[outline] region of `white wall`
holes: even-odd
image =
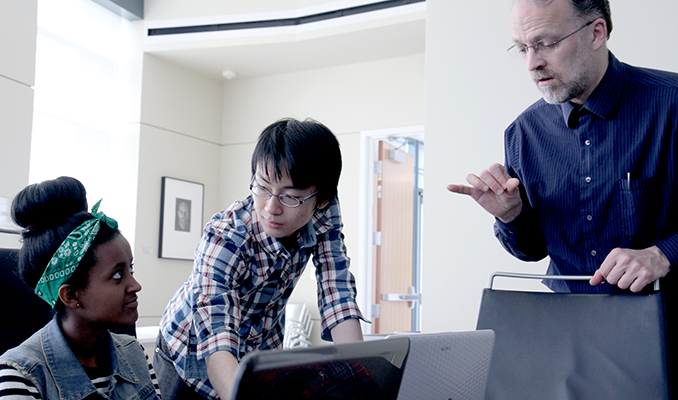
[[[523,263],[508,255],[493,236],[493,219],[469,198],[451,194],[444,189],[447,183],[465,183],[465,176],[471,172],[478,172],[494,162],[503,162],[503,130],[520,112],[540,96],[520,61],[510,59],[505,50],[511,43],[509,17],[511,0],[494,2],[491,8],[484,2],[455,2],[447,0],[427,0],[426,109],[426,209],[424,238],[423,331],[475,330],[482,289],[487,286],[491,273],[498,270],[543,273],[547,263]],[[640,4],[630,1],[611,1],[614,29],[608,46],[621,60],[640,65],[678,71],[678,55],[674,44],[678,36],[678,3],[674,0],[649,0]],[[517,287],[509,282],[506,286]]]
[[[227,207],[230,203],[247,195],[250,176],[250,157],[259,133],[269,124],[282,117],[313,118],[325,123],[337,136],[342,149],[343,169],[339,187],[339,194],[345,227],[344,231],[349,255],[352,259],[351,269],[357,279],[359,287],[359,302],[366,290],[360,286],[365,283],[365,266],[359,264],[358,249],[359,225],[359,189],[360,173],[364,167],[360,162],[360,131],[373,129],[420,125],[424,123],[424,54],[365,63],[258,78],[229,81],[224,83],[223,137],[220,206]],[[319,318],[315,283],[312,279],[313,267],[309,266],[289,301],[304,301],[309,305],[317,324],[313,331],[318,332],[317,322]]]
[[[222,102],[222,83],[204,77],[166,62],[151,55],[144,55],[139,154],[139,172],[135,256],[135,276],[144,288],[139,294],[140,300],[138,326],[157,325],[167,303],[173,294],[189,275],[192,265],[191,261],[160,259],[157,254],[159,235],[161,188],[161,177],[166,176],[204,184],[204,223],[218,208],[220,169],[220,146]]]
[[[24,0],[20,1],[0,1],[0,172],[0,197],[7,199],[7,203],[11,202],[15,195],[28,184],[28,173],[33,106],[35,66],[35,57],[37,26],[37,0]],[[18,236],[0,233],[0,247],[19,247]],[[3,208],[0,212],[4,216],[8,209]],[[1,222],[0,227],[7,227]]]

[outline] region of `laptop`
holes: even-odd
[[[407,337],[410,341],[410,348],[397,400],[484,400],[495,337],[493,330],[479,330],[466,332],[451,332],[430,334],[408,333],[388,336],[386,340],[399,337]]]
[[[243,358],[236,371],[234,389],[231,395],[231,400],[278,399],[302,399],[397,400],[410,345],[410,338],[403,336],[383,340],[281,350],[261,350],[250,353]]]

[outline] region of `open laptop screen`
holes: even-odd
[[[409,348],[409,340],[403,337],[385,340],[282,350],[270,350],[256,351],[247,355],[241,362],[236,373],[236,383],[231,400],[271,399],[335,399],[358,400],[396,400]]]

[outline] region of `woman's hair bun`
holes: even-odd
[[[11,208],[12,219],[18,225],[27,229],[46,229],[54,227],[79,212],[87,212],[88,207],[85,187],[78,179],[63,176],[58,178],[30,185],[17,194],[12,203]]]

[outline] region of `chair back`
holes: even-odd
[[[24,283],[18,272],[18,249],[10,249],[0,248],[0,354],[19,345],[44,326],[51,320],[55,312],[48,304],[34,293],[33,289]],[[130,325],[117,325],[110,328],[110,332],[121,333],[136,336],[135,324]]]
[[[17,346],[50,321],[54,312],[48,304],[34,293],[32,289],[27,286],[19,275],[17,266],[18,254],[18,249],[0,249],[0,355],[7,350]]]
[[[661,291],[646,295],[622,294],[574,294],[496,290],[489,287],[483,293],[477,328],[495,330],[496,339],[486,395],[486,399],[519,400],[540,399],[666,399],[670,398],[668,342],[665,294]]]

